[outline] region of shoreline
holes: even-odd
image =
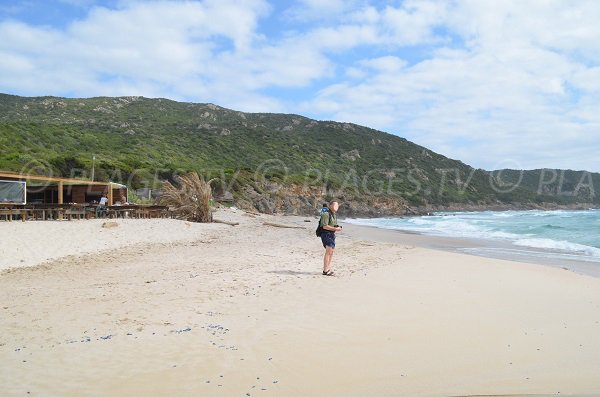
[[[562,249],[561,244],[570,244],[579,247],[598,251],[597,247],[551,237],[540,236],[529,234],[521,235],[502,229],[494,229],[502,234],[509,233],[510,237],[501,236],[500,238],[484,235],[455,237],[438,230],[439,226],[433,223],[436,232],[429,232],[425,227],[420,230],[408,230],[402,229],[402,223],[395,225],[393,219],[406,219],[406,217],[381,217],[382,224],[369,224],[374,218],[346,218],[352,225],[392,231],[402,233],[398,237],[400,241],[408,235],[419,235],[423,237],[417,239],[418,243],[425,247],[444,250],[451,252],[459,252],[482,257],[509,260],[545,265],[596,277],[600,277],[600,258],[591,255],[587,256],[572,250]],[[552,245],[546,247],[523,244],[514,244],[521,239],[546,240]],[[455,214],[467,214],[464,222],[468,222],[469,214],[481,214],[486,218],[490,214],[502,213],[504,211],[473,211],[462,211]],[[441,213],[437,212],[434,214],[452,216],[454,212]],[[546,211],[530,210],[536,215]],[[519,214],[526,214],[530,211],[515,211]],[[566,210],[551,210],[550,212],[558,211],[561,215]],[[427,216],[418,216],[427,223]],[[594,211],[598,210],[584,210],[583,212]],[[574,209],[572,211],[582,212]],[[385,241],[394,241],[389,239]]]
[[[467,238],[463,237],[435,236],[417,232],[398,229],[390,229],[367,225],[349,224],[345,231],[355,229],[360,230],[364,229],[370,231],[369,233],[363,232],[355,236],[370,240],[393,243],[410,243],[425,248],[469,255],[485,258],[521,262],[566,270],[580,274],[600,278],[600,262],[571,259],[553,258],[546,256],[553,251],[523,247],[518,248],[507,242],[484,239]],[[375,230],[384,232],[378,234]]]
[[[534,204],[529,203],[524,203],[520,204],[472,205],[451,204],[446,206],[442,205],[437,205],[425,207],[414,207],[422,212],[415,216],[424,215],[434,212],[480,212],[491,211],[495,212],[514,211],[555,211],[560,210],[569,211],[596,210],[600,209],[599,204],[587,203],[561,204],[551,203]]]
[[[238,227],[223,224],[186,226],[184,221],[158,223],[153,230],[144,219],[110,229],[125,245],[106,249],[104,239],[96,240],[98,249],[0,273],[0,363],[0,393],[4,396],[36,395],[87,396],[169,395],[334,396],[394,395],[429,396],[512,394],[563,395],[593,393],[600,390],[600,338],[600,279],[548,267],[423,248],[421,235],[404,235],[379,229],[344,226],[333,261],[336,277],[320,276],[323,248],[314,234],[315,218],[245,214],[241,211],[220,210],[218,219],[239,222]],[[61,231],[60,237],[75,247],[102,226],[82,221],[41,227],[47,234],[52,226]],[[142,230],[148,239],[158,239],[197,227],[192,238],[162,242],[137,240]],[[40,239],[31,239],[28,248],[51,254],[55,251]],[[4,248],[17,252],[15,239]],[[268,226],[264,222],[292,226],[288,228]],[[441,238],[431,244],[450,244]]]
[[[426,216],[436,212],[446,212],[450,213],[467,212],[485,212],[489,211],[494,212],[519,211],[577,211],[600,210],[599,204],[589,203],[561,204],[551,203],[533,204],[529,203],[517,204],[499,204],[487,205],[467,204],[453,203],[455,204],[443,205],[418,206],[412,207],[408,206],[404,208],[402,212],[385,210],[381,211],[376,211],[371,208],[363,210],[357,209],[353,209],[348,212],[349,217],[355,217],[368,219],[386,217],[413,217]],[[314,213],[315,209],[309,209],[309,215]],[[296,215],[287,213],[278,215]]]

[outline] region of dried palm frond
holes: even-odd
[[[210,202],[212,195],[211,184],[213,180],[206,181],[200,177],[196,172],[177,177],[180,186],[176,187],[168,181],[163,184],[163,192],[158,201],[161,205],[165,205],[172,207],[177,217],[185,220],[196,222],[212,222],[212,213],[210,209]]]

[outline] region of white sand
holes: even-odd
[[[0,222],[0,270],[16,267],[33,266],[51,260],[71,255],[78,255],[116,249],[137,244],[170,243],[177,241],[189,241],[197,239],[218,228],[218,225],[206,225],[169,219],[120,219],[110,220],[94,219],[90,220],[56,221]],[[117,222],[118,227],[103,228],[102,224],[108,222]]]
[[[93,222],[34,222],[5,226],[13,232],[2,242],[3,254],[22,255],[15,247],[27,239],[38,257],[18,257],[30,265],[61,255],[54,245],[61,245],[69,255],[78,252],[74,247],[86,247],[90,255],[65,258],[36,267],[17,268],[0,274],[0,395],[101,396],[155,395],[160,396],[363,396],[439,396],[489,394],[598,395],[600,387],[600,280],[558,269],[430,250],[401,243],[368,242],[360,237],[369,230],[344,226],[349,233],[340,235],[334,262],[338,277],[320,276],[322,248],[314,234],[314,221],[306,224],[301,217],[248,216],[223,211],[218,217],[242,222],[234,227],[221,224],[186,226],[184,222],[166,220],[126,222],[119,227],[121,249],[108,239],[109,248],[88,241],[100,225]],[[54,244],[30,238],[33,234],[61,231]],[[300,226],[304,229],[283,229],[261,225],[264,220]]]

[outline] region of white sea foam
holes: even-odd
[[[424,234],[470,238],[512,239],[522,237],[515,234],[503,231],[494,230],[478,224],[479,220],[465,220],[458,217],[443,217],[434,216],[430,217],[421,217],[397,219],[391,218],[367,219],[347,219],[346,222],[362,225],[374,226],[382,228],[400,230],[419,232]]]
[[[507,218],[514,217],[515,215],[515,213],[506,211],[508,212],[501,212],[493,213],[492,216],[494,217],[503,218]]]
[[[598,248],[566,241],[562,241],[542,238],[529,238],[527,239],[520,239],[514,242],[515,245],[519,246],[543,249],[552,250],[557,250],[566,252],[577,253],[593,257],[600,258],[600,249]]]

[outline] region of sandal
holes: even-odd
[[[324,270],[322,274],[326,276],[334,276],[334,272],[331,270],[330,270],[326,272]]]

